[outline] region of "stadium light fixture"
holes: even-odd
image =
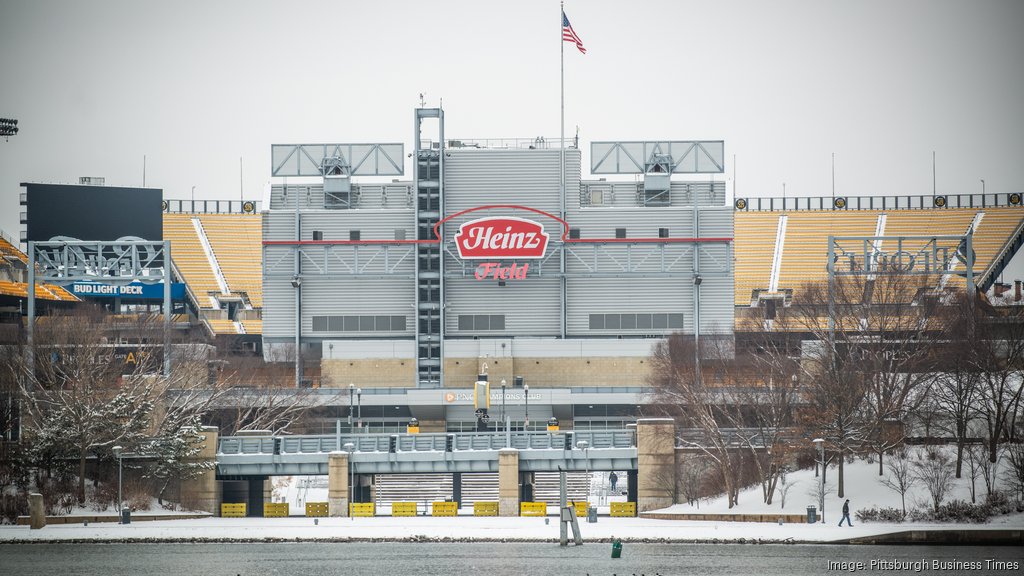
[[[5,141],[9,141],[9,136],[17,135],[19,131],[17,119],[0,118],[0,135],[5,136]]]

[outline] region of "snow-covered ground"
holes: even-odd
[[[815,477],[813,468],[789,473],[786,478],[786,484],[790,486],[784,508],[778,489],[771,505],[764,504],[760,484],[740,492],[737,506],[729,510],[727,499],[723,496],[694,505],[678,504],[657,512],[682,513],[717,513],[758,514],[771,513],[804,514],[808,505],[818,506],[818,495],[817,488],[820,478]],[[851,517],[856,525],[855,511],[875,507],[886,507],[901,508],[900,494],[882,485],[877,462],[858,459],[844,465],[845,498],[839,498],[836,491],[838,474],[836,466],[830,466],[826,475],[827,495],[825,501],[825,518],[838,524],[840,511],[845,499],[850,499]],[[957,499],[970,502],[970,483],[965,462],[962,478],[955,480],[945,499],[946,502]],[[907,511],[917,507],[931,507],[930,498],[923,486],[918,484],[912,487],[906,498]],[[975,489],[978,503],[985,502],[984,480],[979,477],[976,481]],[[1021,528],[1024,524],[1019,514],[994,518],[992,522],[997,523],[1017,515],[1016,525]],[[951,446],[946,451],[955,456]],[[908,529],[918,525],[909,523]]]
[[[372,539],[392,540],[415,539],[554,540],[559,536],[558,521],[553,508],[548,518],[488,518],[467,516],[472,510],[463,510],[464,515],[454,518],[422,516],[407,518],[380,516],[372,518],[320,518],[316,524],[312,518],[211,518],[165,521],[150,521],[129,524],[51,525],[41,530],[31,530],[26,526],[0,526],[0,541],[151,539],[155,540]],[[969,528],[975,530],[1024,529],[1024,513],[996,517],[988,524],[976,525],[908,523],[899,524],[854,522],[853,528],[837,526],[842,500],[833,492],[826,499],[826,522],[813,525],[764,523],[685,521],[601,516],[595,525],[579,519],[584,541],[606,540],[614,537],[626,540],[663,539],[683,541],[761,541],[826,542],[910,530]],[[676,505],[661,511],[676,513],[718,513],[759,514],[777,512],[803,514],[809,504],[817,504],[815,471],[803,470],[788,474],[786,483],[791,485],[784,510],[778,495],[771,506],[763,504],[759,485],[741,492],[738,506],[730,510],[723,498],[700,502],[700,506]],[[850,498],[852,511],[873,506],[900,506],[899,495],[880,484],[876,463],[859,460],[845,466],[846,497]],[[311,501],[321,498],[319,482],[313,481],[303,488],[296,482],[282,481],[275,491],[276,500],[281,497],[295,506],[300,499]],[[968,478],[956,482],[947,499],[969,500]],[[908,508],[926,504],[927,493],[920,487],[915,487],[912,494],[908,494]],[[979,478],[977,488],[979,502],[984,498],[984,483]],[[828,476],[829,484],[835,486],[836,470],[831,467]],[[608,512],[605,506],[598,509],[603,513]]]
[[[458,518],[426,517],[402,518],[385,517],[365,518],[320,518],[317,526],[311,518],[216,518],[144,522],[129,524],[51,525],[39,530],[31,530],[26,526],[0,526],[0,540],[11,541],[56,540],[105,540],[150,539],[158,540],[293,539],[375,539],[394,540],[418,537],[430,539],[533,540],[557,540],[559,533],[557,517],[541,518],[480,518],[463,516]],[[687,541],[731,540],[821,542],[887,533],[908,528],[889,524],[855,524],[853,528],[840,528],[830,523],[825,525],[674,521],[638,518],[617,518],[601,517],[596,524],[579,522],[584,541],[606,540],[613,537],[626,540],[665,539]],[[915,529],[948,529],[955,526],[914,524]],[[972,525],[976,529],[1008,528],[1002,525]]]

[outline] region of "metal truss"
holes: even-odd
[[[27,327],[30,357],[34,339],[36,308],[35,287],[37,282],[64,283],[79,281],[91,281],[120,285],[134,282],[163,283],[164,376],[169,376],[171,368],[170,335],[172,308],[170,285],[172,278],[170,241],[147,241],[139,239],[127,238],[106,242],[59,238],[48,241],[29,241],[28,246],[28,286]]]
[[[642,174],[657,171],[656,167],[667,164],[671,166],[671,173],[724,173],[724,141],[613,141],[609,142],[592,142],[591,147],[591,174]]]
[[[831,276],[852,276],[890,274],[913,275],[951,274],[959,263],[966,264],[968,276],[973,268],[972,234],[959,236],[869,236],[829,237],[828,271]]]
[[[693,277],[692,259],[695,252],[708,267],[701,267],[701,274],[708,277],[728,275],[731,252],[728,243],[698,243],[635,241],[617,242],[585,241],[586,242],[552,243],[552,249],[543,259],[531,260],[530,276],[545,277],[589,278],[630,276],[641,277],[674,277],[689,278]],[[445,242],[444,252],[461,265],[457,270],[449,266],[445,277],[454,278],[473,276],[479,263],[458,259],[453,242]],[[564,273],[559,270],[559,255],[564,249],[567,260],[567,269]]]
[[[400,176],[404,174],[404,145],[400,143],[370,144],[333,144],[275,144],[271,146],[272,167],[271,175],[277,177],[320,176],[335,174],[349,176]]]
[[[414,276],[415,242],[394,241],[387,243],[317,244],[288,245],[280,247],[271,245],[264,246],[265,275],[269,278],[277,277],[290,278],[294,276],[295,251],[297,250],[302,264],[302,275],[308,277],[403,277],[410,278]]]
[[[30,250],[33,254],[36,278],[45,282],[101,281],[105,283],[160,282],[169,276],[169,243],[137,240],[121,240],[110,242],[99,242],[68,239],[43,242],[32,242]]]

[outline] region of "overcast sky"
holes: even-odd
[[[147,156],[146,185],[163,188],[165,198],[197,198],[238,199],[241,156],[245,197],[258,199],[270,174],[270,143],[329,142],[412,142],[413,109],[424,91],[428,105],[444,104],[448,138],[558,137],[560,12],[556,0],[474,1],[148,1],[0,0],[0,116],[20,119],[20,134],[0,144],[0,230],[17,237],[19,181],[77,182],[78,176],[104,176],[110,185],[142,185],[143,155]],[[813,0],[767,1],[691,0],[642,1],[574,0],[564,8],[589,53],[565,44],[566,132],[570,136],[578,125],[585,152],[592,140],[723,139],[726,147],[727,180],[735,176],[739,196],[781,195],[783,181],[789,196],[831,195],[831,153],[836,154],[836,190],[839,195],[932,193],[932,151],[937,157],[937,189],[940,194],[979,193],[984,178],[988,192],[1024,191],[1024,1]]]

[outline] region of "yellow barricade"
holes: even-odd
[[[589,504],[587,501],[574,501],[570,503],[574,506],[576,515],[578,517],[583,517],[587,516],[588,512]]]
[[[221,508],[221,517],[247,517],[246,503],[222,503]]]
[[[375,503],[350,503],[349,510],[351,516],[358,517],[371,517],[375,516]]]
[[[521,502],[520,511],[520,516],[547,516],[547,502]]]
[[[305,505],[305,513],[306,517],[327,517],[329,513],[329,502],[307,502]]]
[[[432,503],[432,516],[457,516],[459,504],[458,502],[451,502],[437,501]]]
[[[263,508],[263,517],[289,517],[289,503],[264,503]]]
[[[398,517],[399,516],[417,516],[417,506],[416,502],[394,502],[392,505],[392,516]]]
[[[636,502],[610,502],[610,515],[613,517],[636,517]]]
[[[474,516],[498,516],[499,510],[499,503],[495,501],[478,501],[474,503]]]

